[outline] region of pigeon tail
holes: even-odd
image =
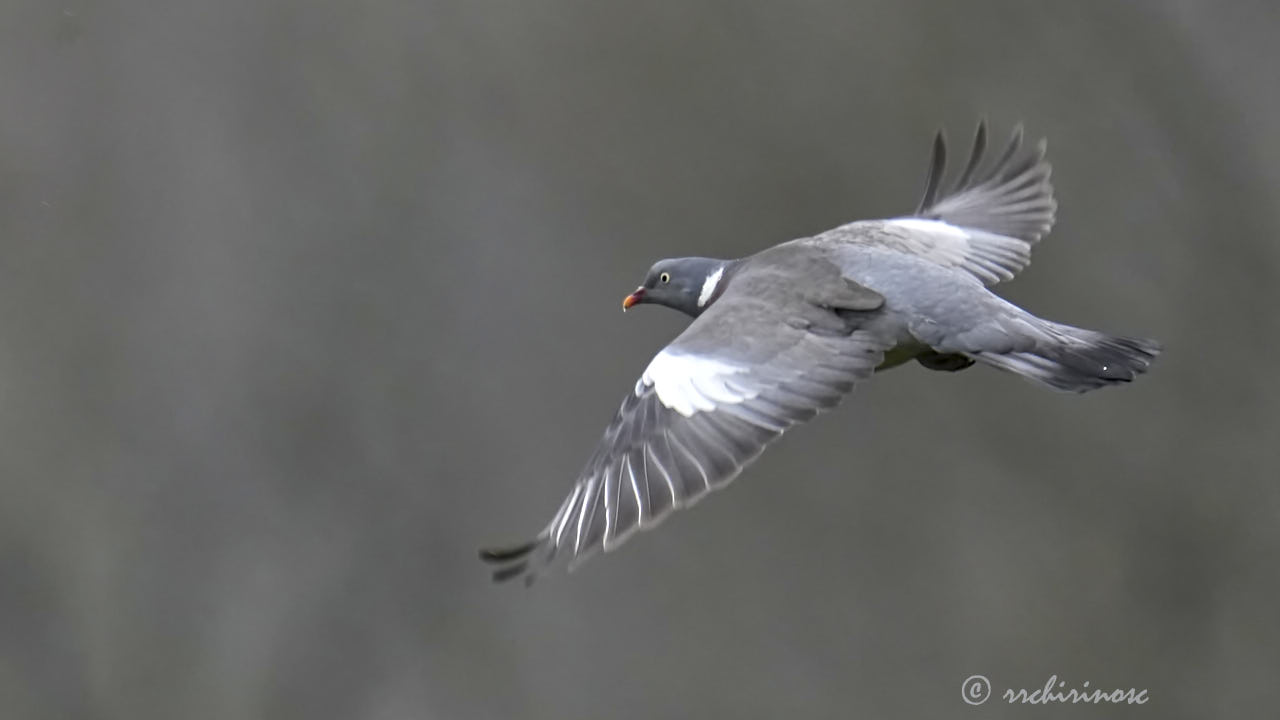
[[[980,362],[1027,378],[1056,390],[1081,393],[1106,386],[1129,382],[1148,370],[1151,363],[1161,351],[1160,345],[1152,340],[1117,336],[1046,321],[1046,330],[1057,342],[1042,345],[1031,351],[1000,354],[985,352],[972,353],[971,357]]]

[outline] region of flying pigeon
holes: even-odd
[[[997,296],[987,287],[1012,278],[1030,262],[1031,247],[1050,231],[1056,211],[1044,141],[1024,151],[1020,126],[997,159],[983,169],[987,138],[985,123],[979,123],[966,167],[945,192],[946,144],[943,132],[936,135],[923,198],[913,216],[850,223],[812,237],[785,242],[736,261],[697,257],[662,260],[653,265],[638,288],[623,299],[624,310],[640,304],[666,305],[694,318],[685,330],[654,357],[621,405],[571,491],[549,523],[530,541],[511,548],[481,550],[481,559],[496,565],[495,581],[523,577],[527,583],[559,557],[568,556],[570,569],[598,550],[612,551],[638,530],[652,528],[670,514],[727,485],[779,435],[834,405],[872,373],[915,360],[931,370],[958,371],[980,362],[1059,391],[1082,392],[1129,381],[1146,371],[1161,349],[1155,341],[1109,335],[1042,319]]]

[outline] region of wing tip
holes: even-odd
[[[987,144],[987,121],[985,117],[981,117],[976,128],[968,162],[961,175],[956,181],[948,194],[952,194],[968,186],[973,175],[984,156]]]
[[[917,215],[933,206],[936,201],[945,174],[947,153],[945,131],[939,127],[934,138],[925,189],[916,211]]]
[[[1005,173],[1023,145],[1025,138],[1024,124],[1020,121],[1013,126],[1009,139],[999,157],[982,173],[977,173],[986,153],[989,136],[989,125],[987,117],[979,117],[967,163],[952,186],[944,192],[943,187],[947,162],[947,146],[945,129],[939,128],[935,134],[925,188],[914,215],[921,216],[948,197],[977,185],[998,180]],[[1041,138],[1032,152],[1033,166],[1043,163],[1047,152],[1047,140]]]
[[[991,152],[989,123],[984,116],[978,121],[968,159],[960,173],[944,187],[943,169],[934,158],[924,197],[915,216],[930,219],[940,219],[960,227],[977,229],[1035,244],[1051,229],[1057,208],[1052,181],[1052,166],[1047,157],[1047,139],[1037,138],[1034,144],[1027,142],[1024,124],[1020,122],[1013,126],[1007,140],[998,147],[998,152]]]
[[[526,586],[532,585],[535,575],[530,566],[532,553],[541,543],[538,538],[515,546],[492,548],[481,548],[478,552],[479,558],[485,563],[498,566],[492,572],[492,581],[496,583],[503,583],[523,575]]]
[[[493,548],[481,548],[478,552],[479,557],[482,561],[493,564],[502,564],[523,558],[532,552],[539,545],[536,539],[513,546]]]
[[[499,584],[507,582],[517,577],[523,576],[526,587],[532,585],[534,579],[534,575],[528,572],[528,561],[522,561],[512,566],[496,569],[492,574],[492,581]]]

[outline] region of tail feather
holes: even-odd
[[[1161,351],[1160,345],[1152,340],[1115,336],[1051,322],[1046,329],[1055,342],[1043,344],[1030,351],[999,354],[984,352],[973,353],[972,357],[979,362],[1017,374],[1056,390],[1071,392],[1085,392],[1106,386],[1129,382],[1147,371]]]

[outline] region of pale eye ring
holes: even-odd
[[[666,272],[662,272],[659,277],[660,282],[665,284],[669,282],[671,278],[670,274]]]

